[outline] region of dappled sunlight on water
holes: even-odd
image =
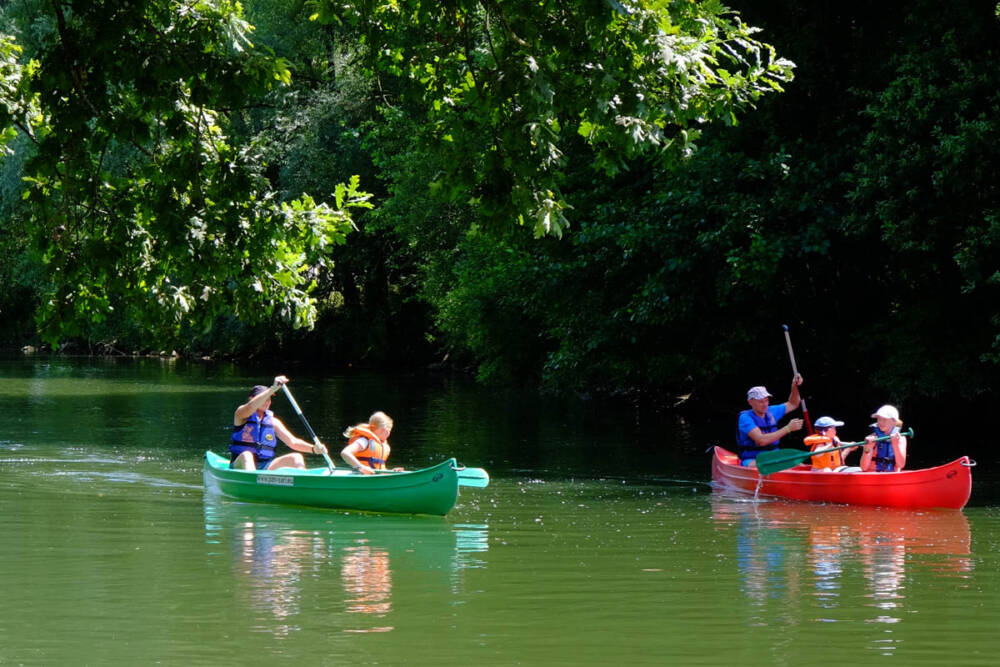
[[[909,512],[732,498],[711,492],[704,443],[692,454],[690,425],[676,435],[665,419],[646,432],[619,414],[601,414],[602,405],[554,405],[526,395],[500,396],[454,382],[422,383],[411,377],[293,379],[296,395],[320,436],[334,444],[343,427],[381,407],[397,418],[392,457],[406,467],[439,461],[444,453],[490,472],[488,488],[461,488],[457,506],[444,518],[353,513],[236,502],[202,487],[204,450],[224,451],[234,404],[257,378],[144,364],[87,368],[85,361],[65,360],[44,369],[16,363],[12,374],[24,379],[4,396],[12,417],[0,443],[0,591],[0,664],[294,664],[577,665],[733,665],[883,664],[887,656],[921,667],[950,662],[992,666],[1000,649],[993,612],[1000,604],[1000,510],[993,505],[956,512]],[[286,404],[276,408],[289,426],[295,418]]]

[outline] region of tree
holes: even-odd
[[[668,2],[661,0],[630,0],[603,2],[452,0],[445,3],[422,0],[341,2],[313,0],[315,20],[354,27],[362,37],[366,61],[373,77],[386,82],[384,105],[406,104],[420,109],[427,116],[418,139],[428,153],[437,154],[444,169],[431,186],[454,202],[472,201],[487,222],[530,221],[536,235],[561,234],[567,225],[567,201],[561,192],[569,151],[582,141],[595,168],[610,176],[620,171],[630,157],[653,151],[673,157],[690,153],[701,125],[711,121],[736,122],[735,112],[789,81],[793,65],[753,36],[757,31],[715,0],[700,2]]]
[[[287,64],[265,49],[255,48],[238,3],[227,0],[154,0],[138,3],[125,0],[53,0],[24,13],[32,22],[32,58],[24,60],[21,47],[10,36],[0,36],[0,137],[6,145],[20,135],[33,145],[23,164],[25,209],[24,222],[33,253],[47,270],[37,325],[49,342],[89,335],[108,320],[134,323],[143,328],[147,344],[176,345],[190,332],[206,332],[221,314],[252,323],[275,318],[291,326],[310,327],[317,313],[310,292],[318,274],[329,267],[329,248],[342,243],[352,227],[349,209],[370,206],[356,178],[337,187],[319,203],[306,193],[281,202],[264,175],[265,165],[255,145],[237,145],[226,135],[231,115],[263,100],[267,92],[290,81]]]
[[[1000,122],[995,114],[1000,105],[996,60],[1000,23],[981,20],[981,11],[954,4],[943,15],[943,25],[962,26],[942,33],[938,27],[913,30],[914,49],[893,58],[894,76],[883,89],[864,93],[869,103],[864,114],[871,124],[853,171],[852,210],[844,228],[870,248],[872,300],[880,312],[866,328],[862,348],[880,361],[874,378],[909,394],[938,395],[948,393],[971,396],[986,392],[1000,362],[1000,193],[995,176],[1000,159]]]
[[[836,400],[876,401],[987,395],[995,384],[997,365],[997,190],[995,182],[997,124],[989,110],[997,108],[995,53],[997,23],[986,21],[980,4],[902,3],[891,12],[872,16],[868,5],[815,3],[795,8],[813,18],[804,34],[802,21],[784,19],[776,38],[785,45],[792,34],[796,62],[822,63],[802,72],[789,94],[774,97],[738,127],[714,126],[704,131],[697,154],[672,166],[650,159],[631,159],[629,172],[613,178],[595,177],[582,152],[572,152],[562,190],[574,208],[574,225],[559,243],[472,231],[440,257],[424,287],[447,341],[474,354],[482,378],[537,378],[556,389],[617,391],[655,388],[662,394],[684,395],[748,377],[766,377],[775,371],[774,357],[759,353],[762,343],[780,340],[777,325],[788,322],[808,344],[810,375]],[[773,3],[773,14],[785,18],[788,3]]]

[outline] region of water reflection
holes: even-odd
[[[204,497],[205,534],[210,558],[219,559],[220,568],[230,567],[241,602],[258,613],[252,629],[285,638],[301,628],[296,622],[303,608],[322,608],[334,618],[327,619],[329,628],[352,633],[387,632],[395,629],[391,622],[394,594],[418,581],[422,590],[436,578],[440,584],[418,595],[449,596],[461,592],[465,569],[483,567],[482,553],[488,549],[488,527],[484,524],[451,524],[441,517],[384,516],[305,509],[234,502],[207,490]]]
[[[341,577],[348,597],[346,610],[351,613],[360,613],[384,616],[391,610],[392,577],[388,550],[365,546],[345,547],[342,563]]]
[[[915,511],[786,502],[757,502],[716,492],[712,498],[712,514],[717,530],[735,533],[736,559],[743,595],[761,611],[751,619],[751,624],[768,625],[780,620],[799,625],[812,612],[817,623],[859,619],[871,623],[895,624],[903,620],[908,569],[925,577],[952,577],[965,580],[974,569],[970,553],[970,527],[961,511]],[[876,639],[880,651],[892,651],[891,639]],[[783,609],[767,609],[775,599],[782,602]]]
[[[275,622],[262,629],[269,629],[279,636],[286,636],[300,628],[290,622],[299,612],[299,591],[302,584],[303,569],[309,563],[313,542],[308,535],[296,534],[292,532],[279,536],[277,532],[252,521],[241,521],[235,527],[232,548],[236,570],[249,585],[247,595],[254,607],[270,610]]]

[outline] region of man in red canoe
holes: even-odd
[[[786,403],[771,407],[769,401],[771,395],[764,386],[751,387],[747,393],[747,400],[751,409],[742,411],[739,416],[737,440],[741,466],[756,467],[756,457],[760,452],[778,449],[781,438],[791,432],[800,430],[803,426],[803,420],[799,418],[790,420],[784,427],[779,428],[777,424],[788,412],[798,409],[800,402],[799,386],[804,381],[800,374],[796,374],[792,381],[790,393]]]

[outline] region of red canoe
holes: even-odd
[[[807,463],[763,477],[759,476],[756,469],[739,466],[738,456],[717,445],[714,449],[712,469],[713,483],[717,488],[764,496],[806,501],[916,509],[946,508],[960,509],[966,505],[971,493],[971,468],[974,464],[966,455],[948,464],[931,468],[888,473],[870,472],[830,472],[816,471]]]

